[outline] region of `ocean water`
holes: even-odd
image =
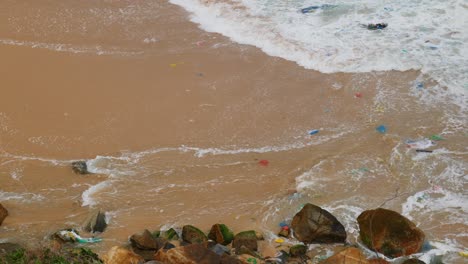
[[[468,83],[468,1],[363,1],[237,0],[103,1],[98,3],[56,1],[50,4],[6,1],[10,9],[0,10],[9,18],[0,27],[0,47],[11,46],[42,54],[43,50],[66,61],[83,63],[84,58],[92,58],[89,67],[101,59],[110,61],[105,67],[71,74],[84,79],[74,92],[90,87],[84,98],[98,98],[99,110],[83,115],[83,105],[78,105],[76,112],[60,104],[69,94],[39,106],[36,111],[51,107],[51,121],[44,119],[45,128],[35,130],[19,121],[38,118],[31,112],[0,108],[0,202],[21,210],[11,216],[17,223],[8,222],[0,231],[9,239],[20,234],[33,242],[65,224],[77,227],[89,208],[102,208],[108,212],[109,228],[103,235],[103,248],[124,242],[130,233],[145,228],[163,228],[191,224],[208,227],[217,220],[237,229],[260,229],[273,245],[279,223],[289,220],[305,203],[312,202],[332,212],[345,226],[351,243],[359,243],[356,218],[362,211],[380,206],[401,212],[423,230],[434,249],[414,255],[428,263],[437,254],[448,263],[461,263],[457,253],[468,247],[468,134],[467,95]],[[230,52],[239,57],[232,68],[216,71],[224,61],[209,66],[210,57],[222,57]],[[78,176],[71,173],[70,162],[86,159],[91,175]],[[122,62],[128,63],[130,70],[95,78],[90,71],[103,72]],[[129,91],[125,96],[139,95],[133,104],[113,106],[112,99],[118,101],[119,89]],[[258,56],[249,45],[270,56],[255,64],[252,73],[241,70]],[[189,19],[206,32],[189,32],[180,24]],[[14,103],[25,108],[37,101],[20,95]],[[128,81],[125,75],[136,76],[147,70],[150,84],[140,79]],[[384,30],[368,30],[363,24],[388,22]],[[101,81],[107,78],[131,83],[123,87]],[[278,64],[270,57],[278,57],[298,64]],[[144,60],[155,62],[154,68],[140,68]],[[12,80],[11,89],[22,88],[22,82]],[[318,5],[314,12],[302,13],[301,9]],[[378,133],[375,128],[384,123],[387,133]],[[84,126],[72,128],[68,119]],[[170,135],[156,134],[167,128]],[[311,136],[308,132],[316,129],[320,132]],[[155,118],[161,113],[170,119]],[[185,79],[189,80],[180,84],[173,80]],[[146,130],[150,136],[142,143]],[[63,67],[59,59],[55,69]],[[155,95],[152,90],[164,91]]]
[[[336,72],[362,72],[418,69],[427,77],[450,89],[455,94],[461,97],[462,105],[466,106],[466,93],[468,89],[468,30],[468,2],[464,0],[437,1],[433,0],[407,1],[376,1],[370,0],[342,1],[338,0],[322,1],[299,0],[295,1],[252,0],[216,1],[188,0],[171,0],[170,2],[181,6],[190,12],[191,21],[200,24],[201,29],[222,34],[239,43],[253,45],[270,55],[293,61],[304,67],[327,73]],[[368,30],[365,26],[372,23],[387,23],[388,27],[383,30]],[[312,6],[320,7],[312,12],[304,13],[300,10]]]

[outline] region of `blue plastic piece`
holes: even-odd
[[[309,135],[313,135],[319,133],[319,130],[317,129],[313,130],[312,130],[308,132]]]
[[[382,134],[385,134],[387,131],[387,127],[385,125],[381,125],[377,127],[376,126],[376,131]]]
[[[418,89],[420,89],[424,88],[424,83],[420,82],[416,82],[418,83],[416,85]]]

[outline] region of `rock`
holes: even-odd
[[[262,259],[262,255],[261,257],[259,254],[243,245],[237,250],[236,249],[236,254],[239,255],[249,255],[259,259]]]
[[[94,233],[95,232],[104,232],[104,231],[107,226],[107,224],[105,220],[105,213],[103,213],[99,210],[98,209],[91,212],[91,213],[85,221],[83,227],[85,231]]]
[[[154,257],[155,260],[160,261],[166,264],[219,264],[222,258],[215,253],[208,249],[202,244],[191,244],[183,247],[179,247],[171,249],[166,251],[162,250],[159,250]]]
[[[291,257],[300,257],[305,256],[305,255],[307,251],[307,246],[299,244],[300,245],[295,245],[290,248],[290,253]]]
[[[187,225],[183,227],[182,233],[182,237],[183,241],[184,241],[191,244],[199,243],[203,243],[208,241],[208,239],[207,237],[202,231],[195,227],[191,225]]]
[[[290,236],[290,232],[289,228],[282,228],[280,232],[279,231],[278,236],[288,238]]]
[[[5,209],[1,203],[0,206],[0,226],[3,223],[4,219],[8,216],[8,212],[6,208]]]
[[[140,264],[144,263],[144,259],[140,256],[136,254],[129,250],[122,247],[114,246],[109,251],[103,258],[105,264]]]
[[[419,252],[423,245],[425,237],[424,233],[409,220],[403,216],[396,212],[381,208],[365,211],[359,215],[357,219],[360,230],[360,237],[363,243],[369,248],[377,251],[389,257],[393,258],[408,255]]]
[[[304,243],[344,243],[346,240],[346,232],[344,226],[331,214],[327,211],[315,205],[308,203],[302,209],[302,210],[295,215],[291,223],[291,228],[292,226],[294,236],[300,241]]]
[[[351,247],[343,250],[335,254],[327,259],[323,262],[320,263],[322,264],[369,264],[369,263],[366,258],[366,256],[357,248]]]
[[[209,233],[208,238],[222,245],[227,245],[232,242],[234,235],[233,233],[226,225],[222,224],[216,224],[214,225],[213,225]]]
[[[162,232],[161,231],[160,237],[162,237],[168,240],[179,240],[179,236],[174,228],[170,228],[169,230]]]
[[[406,260],[401,264],[424,264],[426,263],[418,259],[413,258],[411,259]]]
[[[367,263],[372,264],[387,264],[391,263],[383,259],[371,259],[367,261],[369,262]]]
[[[154,238],[153,237],[149,231],[145,229],[142,233],[132,235],[129,239],[131,243],[132,247],[144,250],[155,250],[155,251],[159,249],[159,246],[156,239]]]
[[[232,247],[236,249],[236,254],[240,254],[238,252],[242,246],[244,246],[248,249],[252,250],[253,251],[257,251],[258,249],[257,239],[256,232],[251,230],[252,231],[247,231],[241,232],[236,235],[235,236],[232,243]]]
[[[84,175],[85,174],[90,174],[90,173],[87,168],[87,164],[86,161],[74,161],[76,162],[72,162],[72,169],[75,173]]]
[[[221,258],[220,264],[242,264],[242,261],[240,260],[236,257],[235,256],[223,255]]]

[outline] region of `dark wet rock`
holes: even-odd
[[[97,209],[97,210],[92,211],[88,217],[85,221],[83,228],[85,231],[94,233],[95,232],[104,232],[104,231],[107,226],[107,224],[105,220],[105,213],[104,213]]]
[[[250,231],[246,231],[236,234],[234,238],[232,243],[232,247],[236,249],[236,254],[240,254],[238,252],[242,246],[244,246],[248,249],[253,250],[251,251],[256,251],[258,250],[258,246],[256,232],[251,230]]]
[[[171,249],[177,247],[175,245],[169,242],[166,242],[163,248],[164,249],[166,250]]]
[[[372,30],[379,30],[384,29],[389,25],[386,23],[377,23],[375,24],[369,24],[367,25],[367,29]]]
[[[163,264],[165,263],[158,261],[153,260],[149,261],[144,263],[145,264]]]
[[[160,250],[155,254],[154,259],[161,262],[168,264],[216,264],[221,262],[221,257],[215,253],[208,249],[202,244],[192,244],[182,247],[177,247],[166,251]]]
[[[8,212],[6,208],[5,209],[1,203],[0,206],[0,226],[3,223],[4,219],[8,216]]]
[[[227,245],[232,242],[234,235],[233,233],[226,225],[222,224],[217,224],[213,225],[208,235],[208,238],[218,243],[223,245]]]
[[[365,255],[357,248],[351,247],[343,250],[335,254],[327,259],[323,262],[320,263],[323,264],[369,264],[369,263]]]
[[[239,255],[249,255],[259,259],[262,259],[263,257],[255,251],[250,249],[243,245],[238,249],[236,249],[236,254]]]
[[[187,225],[183,227],[182,232],[182,237],[183,241],[184,241],[191,244],[208,242],[208,240],[207,236],[199,229],[191,225]]]
[[[280,232],[279,231],[278,236],[282,237],[289,238],[290,234],[290,229],[288,228],[282,228]]]
[[[344,243],[346,240],[346,232],[344,226],[331,214],[327,211],[315,205],[308,203],[302,209],[302,210],[295,215],[291,223],[291,228],[292,226],[294,236],[300,241],[304,243]]]
[[[221,258],[220,264],[243,264],[241,260],[240,260],[236,257],[235,256],[223,255]]]
[[[307,246],[298,244],[300,245],[295,245],[290,248],[290,256],[293,257],[300,257],[305,256],[305,255],[307,251]]]
[[[371,259],[367,261],[369,262],[367,263],[372,264],[387,264],[391,263],[383,259]]]
[[[75,173],[80,174],[90,174],[90,172],[88,170],[86,161],[74,161],[76,162],[72,162],[72,169]]]
[[[108,253],[103,257],[104,263],[109,264],[130,264],[128,263],[137,264],[141,264],[145,262],[143,258],[142,257],[127,249],[122,247],[115,246],[110,249]]]
[[[401,264],[424,264],[426,263],[418,259],[414,258],[406,260]]]
[[[425,237],[424,233],[413,223],[403,216],[396,212],[381,208],[365,211],[359,215],[357,219],[360,230],[360,237],[363,243],[369,248],[377,251],[391,258],[414,254],[420,251],[423,245]]]
[[[217,254],[221,256],[224,254],[228,254],[229,256],[230,252],[230,249],[227,247],[223,245],[219,244],[215,244],[214,246],[210,247],[211,250]]]
[[[159,246],[157,240],[153,237],[149,231],[145,229],[143,232],[132,235],[129,239],[131,243],[132,247],[144,250],[158,250]]]

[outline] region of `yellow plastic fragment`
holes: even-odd
[[[275,239],[275,242],[278,243],[282,243],[285,241],[283,239],[279,238]]]
[[[170,63],[170,67],[174,68],[175,67],[178,65],[175,63],[171,64]]]
[[[461,251],[460,253],[459,251],[459,255],[463,257],[468,257],[468,252],[464,251],[466,252]]]

